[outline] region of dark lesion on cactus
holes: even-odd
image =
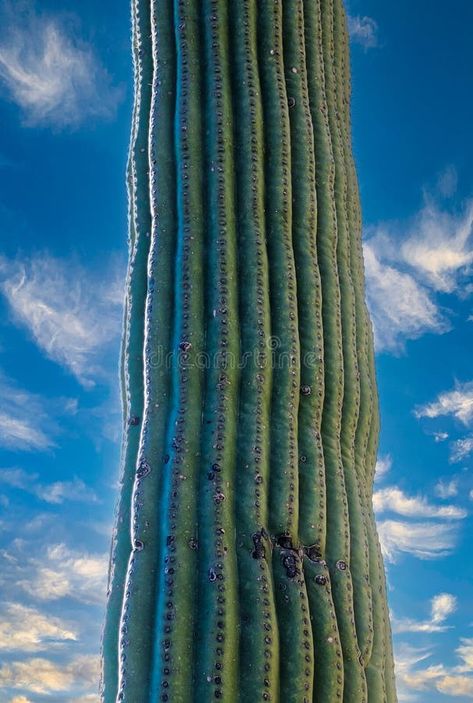
[[[142,459],[139,463],[136,473],[137,478],[141,479],[145,477],[151,473],[151,467],[149,463],[144,459]]]
[[[304,554],[312,561],[317,563],[322,561],[322,554],[319,545],[315,544],[303,547]]]
[[[266,548],[264,542],[269,540],[269,536],[265,529],[261,527],[261,530],[254,533],[252,537],[254,548],[252,552],[253,559],[262,559],[266,558]]]

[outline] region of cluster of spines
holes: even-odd
[[[237,4],[214,0],[133,0],[133,38],[136,92],[128,174],[130,202],[130,258],[122,356],[125,417],[122,486],[109,575],[109,602],[103,641],[103,702],[241,700],[394,703],[396,699],[384,571],[371,503],[378,425],[372,333],[365,302],[359,201],[350,141],[348,44],[342,0],[243,0]]]

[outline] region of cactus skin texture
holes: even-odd
[[[343,0],[132,0],[132,18],[135,97],[127,179],[129,196],[129,257],[121,370],[124,416],[121,487],[111,548],[107,610],[102,636],[102,703],[255,703],[393,703],[397,702],[384,570],[372,507],[372,491],[379,427],[372,330],[365,301],[359,197],[351,146],[348,36]]]

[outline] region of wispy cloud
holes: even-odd
[[[385,262],[377,250],[373,239],[364,243],[364,254],[367,290],[367,298],[374,327],[375,344],[377,351],[387,350],[396,353],[403,352],[405,339],[416,339],[427,332],[442,333],[449,329],[449,323],[437,307],[428,290],[417,282],[414,276]]]
[[[473,382],[460,383],[452,390],[440,393],[435,401],[416,407],[414,413],[417,418],[436,418],[442,416],[451,416],[457,419],[465,425],[469,425],[473,420]]]
[[[3,559],[7,566],[0,575],[0,583],[5,593],[17,593],[19,589],[36,600],[44,602],[55,601],[66,597],[83,604],[103,606],[105,601],[108,563],[108,553],[98,554],[71,548],[62,543],[51,544],[45,548],[38,548],[32,557],[30,541],[16,539],[8,550],[3,550]]]
[[[395,520],[385,520],[378,522],[378,531],[383,553],[387,561],[396,563],[401,554],[409,554],[421,559],[428,560],[440,558],[446,556],[452,552],[456,546],[458,533],[458,523],[415,522]]]
[[[90,655],[84,655],[60,664],[45,658],[32,658],[3,664],[0,668],[0,686],[23,689],[30,692],[44,695],[59,693],[86,693],[97,688],[97,683],[99,676],[99,662],[98,657]]]
[[[45,125],[57,128],[76,127],[86,120],[97,119],[108,119],[114,116],[118,103],[122,96],[122,90],[113,86],[111,78],[91,46],[77,35],[77,22],[71,21],[70,15],[66,18],[36,12],[32,2],[13,3],[4,1],[1,7],[1,19],[4,29],[0,36],[0,81],[10,99],[22,109],[26,125]]]
[[[90,386],[102,371],[100,364],[102,354],[107,345],[120,333],[121,323],[122,290],[124,277],[117,262],[100,275],[94,275],[74,260],[60,260],[43,254],[26,260],[0,258],[0,288],[9,304],[15,320],[29,331],[36,343],[48,357],[65,367],[75,375],[82,384]]]
[[[419,621],[408,618],[397,619],[395,616],[392,620],[393,632],[397,634],[409,632],[414,633],[425,633],[442,632],[449,628],[445,623],[448,618],[457,608],[457,598],[451,594],[443,593],[433,597],[430,603],[430,619],[423,621]]]
[[[473,451],[473,436],[463,438],[459,439],[452,442],[451,447],[450,460],[455,463],[462,461],[470,455]]]
[[[80,479],[76,477],[69,481],[58,481],[47,484],[44,484],[38,481],[39,475],[36,473],[29,473],[19,468],[12,468],[8,469],[0,469],[0,483],[29,493],[50,504],[61,504],[66,501],[85,502],[97,502],[98,499],[95,493]]]
[[[396,668],[399,693],[399,701],[421,701],[425,700],[423,693],[427,691],[436,691],[453,697],[468,696],[473,695],[473,639],[462,639],[460,645],[455,651],[459,660],[459,664],[449,667],[442,664],[432,664],[424,668],[419,665],[431,658],[433,654],[431,649],[413,647],[405,643],[400,643],[396,648]],[[420,692],[423,697],[418,697]]]
[[[468,282],[473,262],[473,200],[467,200],[462,207],[456,209],[446,200],[454,194],[457,183],[456,171],[450,167],[439,178],[433,194],[425,191],[422,205],[417,213],[407,221],[382,223],[368,229],[364,247],[365,251],[367,286],[367,295],[374,322],[377,349],[398,353],[403,350],[405,340],[417,338],[428,332],[440,334],[451,328],[448,316],[440,307],[437,293],[444,293],[462,296],[471,292]]]
[[[29,563],[31,570],[29,578],[18,581],[18,586],[35,598],[45,601],[54,600],[67,596],[84,603],[97,604],[103,604],[105,595],[108,556],[91,554],[70,549],[63,544],[48,546],[43,559],[32,558]]]
[[[348,15],[348,27],[351,40],[353,43],[361,45],[365,50],[377,47],[378,45],[378,24],[373,18],[366,16],[352,16]]]
[[[52,436],[54,425],[46,412],[42,398],[19,388],[0,372],[0,446],[11,450],[34,451],[46,450],[54,446]]]
[[[454,479],[448,482],[441,480],[438,481],[434,489],[435,494],[442,499],[447,499],[458,495],[458,480]]]
[[[73,641],[77,639],[77,632],[59,618],[41,612],[34,608],[17,603],[5,603],[0,612],[0,650],[12,652],[17,650],[30,653],[48,650],[62,645],[68,641]]]
[[[376,491],[373,496],[373,507],[377,513],[389,512],[393,512],[406,517],[427,518],[463,519],[467,516],[467,512],[463,509],[452,505],[444,505],[438,506],[431,504],[424,496],[418,496],[412,497],[408,496],[398,487],[392,486]]]
[[[392,457],[389,455],[379,456],[376,463],[375,472],[375,482],[382,481],[392,468]]]

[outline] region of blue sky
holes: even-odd
[[[7,703],[97,703],[98,649],[103,613],[110,532],[117,489],[120,430],[117,372],[123,278],[126,264],[126,207],[124,175],[132,98],[128,2],[76,0],[0,1],[0,181],[0,592],[0,701]],[[382,423],[380,455],[374,501],[386,560],[396,651],[400,701],[467,703],[473,699],[473,570],[469,549],[473,536],[473,398],[471,272],[473,257],[472,58],[473,6],[467,0],[444,3],[421,0],[411,1],[349,0],[353,74],[353,130],[365,225],[365,258],[369,302],[375,326]]]

